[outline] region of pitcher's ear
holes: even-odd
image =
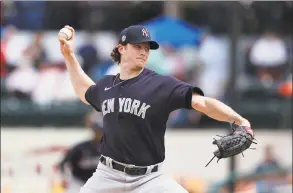
[[[123,54],[124,50],[125,52],[126,46],[127,45],[118,44],[117,47],[119,53],[122,54]]]

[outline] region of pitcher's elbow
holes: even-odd
[[[206,106],[204,97],[199,95],[193,95],[192,100],[192,105],[193,109],[194,109],[201,112],[205,112],[206,110]]]

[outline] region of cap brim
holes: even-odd
[[[148,41],[150,45],[150,49],[153,50],[155,50],[159,48],[159,44],[155,41]]]
[[[159,48],[159,44],[155,41],[149,40],[145,41],[141,41],[135,42],[128,42],[131,44],[135,44],[144,43],[148,42],[150,46],[150,49],[153,50],[157,50]]]

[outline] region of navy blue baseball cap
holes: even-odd
[[[144,26],[139,25],[135,25],[124,29],[120,34],[119,39],[119,44],[123,45],[130,44],[136,44],[148,42],[151,50],[155,50],[159,48],[159,44],[155,41],[151,39],[151,36],[149,32]]]

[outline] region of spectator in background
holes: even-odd
[[[180,50],[181,53],[184,59],[185,71],[185,81],[193,85],[197,85],[200,83],[198,83],[200,79],[204,64],[201,57],[200,58],[198,46],[195,45],[194,47],[185,47],[181,49]],[[188,125],[192,125],[193,126],[198,127],[201,119],[202,117],[202,113],[195,111],[187,111],[187,115]]]
[[[184,61],[185,79],[185,81],[191,84],[197,85],[198,84],[198,80],[201,74],[203,63],[199,55],[198,45],[193,45],[195,46],[185,46],[178,49],[178,53],[180,54]]]
[[[23,53],[25,58],[27,58],[31,63],[33,67],[37,70],[41,69],[40,68],[40,65],[45,61],[46,57],[46,53],[44,48],[42,44],[43,36],[44,35],[43,32],[36,32],[33,37],[32,42],[24,51]]]
[[[273,147],[271,145],[267,145],[264,150],[264,160],[257,165],[255,172],[258,173],[263,173],[272,171],[276,170],[281,169],[281,167],[273,153]]]
[[[205,91],[206,96],[222,100],[224,96],[226,89],[227,84],[229,80],[229,42],[225,39],[219,36],[212,34],[205,36],[199,50],[199,57],[203,64],[202,66],[202,70],[198,79],[199,86]],[[212,84],[216,82],[218,84]]]
[[[169,75],[171,75],[175,77],[180,80],[185,81],[185,72],[184,57],[179,54],[177,49],[176,48],[176,47],[171,44],[165,43],[161,43],[162,47],[161,49],[162,49],[164,57],[164,61],[163,65],[169,70]]]
[[[278,36],[276,32],[269,30],[264,33],[262,37],[255,42],[251,49],[249,57],[251,62],[253,66],[255,66],[257,78],[262,82],[271,83],[281,78],[284,67],[288,61],[288,54],[285,42]]]
[[[46,54],[42,44],[43,32],[38,32],[33,36],[32,43],[23,51],[22,58],[17,62],[19,63],[15,69],[11,73],[7,78],[6,85],[7,89],[11,95],[17,98],[25,98],[30,99],[32,93],[38,82],[40,66],[42,65],[46,58]]]
[[[285,177],[283,172],[284,172],[283,168],[273,153],[273,148],[271,145],[267,145],[264,149],[264,160],[260,162],[257,166],[255,170],[256,175],[261,177],[256,181],[256,192],[265,193],[276,193],[276,188],[281,185],[285,183],[286,185],[287,178]]]
[[[86,74],[90,76],[91,76],[92,71],[93,67],[101,62],[98,52],[95,45],[94,44],[94,39],[93,41],[94,36],[95,35],[90,32],[88,33],[86,33],[85,37],[86,36],[84,44],[80,46],[79,50],[78,48],[78,53],[82,59],[83,61],[83,65],[82,67]]]

